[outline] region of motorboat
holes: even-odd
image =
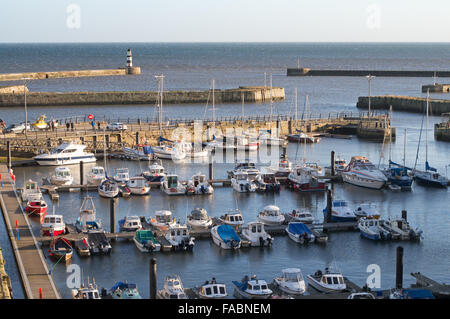
[[[113,198],[117,196],[118,196],[120,190],[118,185],[115,181],[108,178],[106,178],[99,184],[98,188],[98,192],[99,196],[109,198]]]
[[[285,139],[274,136],[273,135],[271,131],[272,130],[268,130],[264,132],[259,133],[258,139],[261,145],[272,146],[282,146],[286,141]]]
[[[186,186],[180,183],[179,178],[178,180],[178,175],[172,174],[167,174],[164,178],[162,182],[161,187],[162,191],[168,195],[184,195],[187,193]]]
[[[294,242],[302,244],[312,242],[314,242],[315,238],[314,234],[311,231],[308,227],[308,226],[303,223],[299,222],[290,222],[286,228],[286,232],[288,235]]]
[[[331,221],[334,222],[341,222],[356,221],[356,216],[354,212],[348,205],[347,201],[343,200],[333,200],[332,202],[331,213]],[[327,208],[323,208],[324,218],[326,219],[327,212]]]
[[[86,233],[92,230],[101,230],[102,226],[101,221],[96,218],[96,209],[92,197],[86,196],[84,199],[80,208],[80,215],[76,221],[75,226],[78,232]]]
[[[379,212],[373,204],[369,203],[363,203],[359,205],[358,205],[356,209],[354,211],[356,218],[360,218],[364,217],[368,219],[378,219],[380,218],[380,214]]]
[[[256,167],[255,163],[247,161],[243,161],[243,162],[237,162],[233,171],[228,171],[228,175],[230,179],[231,178],[237,174],[235,173],[239,173],[246,172],[250,180],[254,180],[260,172]]]
[[[186,225],[182,225],[175,223],[169,227],[165,235],[166,240],[172,245],[172,250],[177,250],[192,251],[194,247],[195,243],[195,238],[190,236],[189,230]]]
[[[278,286],[280,290],[290,295],[303,295],[306,291],[306,285],[301,270],[298,268],[288,268],[282,270],[282,273],[280,277],[274,277],[274,284]]]
[[[231,225],[217,225],[219,226],[214,226],[211,230],[212,239],[215,244],[223,249],[239,249],[241,246],[241,240],[234,229]]]
[[[310,211],[304,209],[302,210],[295,210],[295,208],[292,212],[288,213],[288,217],[293,221],[300,222],[306,224],[311,224],[314,222],[314,218]]]
[[[234,172],[234,176],[231,179],[231,184],[233,188],[233,190],[241,193],[250,192],[255,192],[257,188],[256,184],[250,179],[248,174],[245,170],[240,170]]]
[[[257,189],[257,191],[262,192],[279,192],[281,188],[280,182],[276,179],[276,175],[274,173],[268,172],[263,172],[258,175],[254,181],[256,185]]]
[[[71,292],[72,299],[101,299],[100,295],[99,294],[98,288],[94,279],[92,283],[90,283],[88,279],[88,283],[85,287],[83,283],[79,288],[72,289]]]
[[[227,139],[226,137],[222,137],[220,138],[213,135],[213,140],[209,142],[206,143],[206,149],[210,150],[211,152],[215,152],[218,150],[226,150],[224,151],[231,150],[236,150],[237,148],[234,142],[234,138],[231,140]]]
[[[225,224],[233,226],[241,226],[244,224],[244,220],[241,211],[238,209],[234,210],[235,211],[231,210],[229,211],[224,215],[219,218],[219,220],[224,224]]]
[[[61,144],[57,147],[52,150],[48,153],[39,154],[33,158],[39,165],[48,166],[54,166],[65,165],[78,164],[81,162],[85,163],[89,163],[96,162],[95,154],[86,152],[85,151],[86,146],[82,144],[78,144],[71,142],[67,142]]]
[[[383,220],[382,226],[391,233],[392,239],[409,240],[415,240],[419,241],[421,239],[423,232],[419,229],[413,229],[405,219],[401,218],[402,219],[393,219]]]
[[[102,254],[106,255],[111,253],[112,249],[110,242],[106,236],[106,235],[105,231],[101,230],[93,230],[95,229],[91,230],[87,233],[87,240],[91,255],[97,255]]]
[[[358,229],[360,230],[361,236],[371,240],[379,241],[378,240],[391,240],[391,233],[382,226],[382,221],[375,219],[368,219],[365,217],[363,217],[358,220]]]
[[[152,148],[156,156],[161,159],[181,160],[185,158],[186,158],[187,154],[182,144],[178,143],[172,143],[172,145],[166,144],[162,144],[158,146],[153,146]]]
[[[188,181],[188,183],[187,187],[193,188],[195,194],[212,194],[214,193],[214,189],[211,184],[207,181],[206,176],[203,174],[199,173],[192,176],[191,180]]]
[[[137,216],[126,216],[118,221],[119,227],[120,232],[134,232],[143,228],[142,226],[141,219]]]
[[[315,176],[323,176],[323,170],[322,166],[321,166],[316,162],[306,162],[305,161],[304,166],[312,170],[312,174]]]
[[[188,226],[189,227],[196,230],[203,229],[209,229],[212,225],[212,219],[211,217],[207,215],[207,211],[203,208],[195,208],[195,209],[191,211],[190,215],[187,216],[187,222],[186,222]]]
[[[310,286],[323,293],[333,293],[345,291],[347,287],[342,274],[338,271],[330,270],[328,267],[323,274],[321,270],[316,271],[313,275],[307,275],[307,280]]]
[[[307,134],[303,132],[300,132],[296,134],[291,134],[287,135],[287,140],[291,142],[304,143],[310,144],[311,143],[316,143],[320,142],[321,138],[310,134]]]
[[[47,203],[42,199],[38,200],[32,200],[28,201],[25,210],[25,212],[32,215],[42,216],[46,215],[47,211]]]
[[[334,161],[334,167],[335,175],[341,175],[344,170],[346,169],[347,165],[347,164],[346,160],[340,157],[337,157]],[[331,175],[332,172],[331,167],[325,167],[325,172],[327,175]]]
[[[53,240],[50,243],[49,251],[49,255],[57,261],[63,261],[67,262],[72,259],[73,249],[69,241],[65,238],[61,237],[58,237]]]
[[[347,299],[375,299],[375,297],[372,293],[366,292],[360,292],[356,293],[353,293],[348,296]]]
[[[276,177],[286,177],[292,172],[293,168],[293,164],[286,158],[281,158],[279,162],[278,162],[276,166],[270,166],[269,169],[270,170],[274,173]]]
[[[342,174],[341,174],[344,182],[354,185],[374,189],[381,189],[387,183],[387,178],[382,171],[378,169],[369,161],[367,157],[359,156],[353,156],[350,162]]]
[[[40,200],[43,198],[42,193],[38,185],[38,183],[30,179],[26,182],[25,183],[21,193],[21,198],[23,202],[34,201]]]
[[[304,192],[325,191],[327,187],[325,181],[317,176],[317,170],[308,166],[302,165],[296,167],[288,176],[288,183],[294,190],[298,190]]]
[[[250,278],[246,275],[240,282],[236,281],[231,281],[235,287],[235,293],[236,297],[244,299],[267,299],[271,296],[273,292],[268,287],[268,283],[264,280],[260,280],[254,275]]]
[[[242,236],[245,240],[249,241],[251,246],[257,247],[272,246],[273,238],[266,232],[264,227],[264,223],[260,222],[250,222],[247,227],[242,229]]]
[[[175,218],[172,218],[172,212],[167,210],[160,210],[155,212],[155,216],[152,218],[150,218],[149,223],[154,227],[161,230],[166,230],[170,227],[176,224]]]
[[[227,297],[228,295],[226,287],[227,286],[223,283],[218,283],[214,277],[213,277],[211,281],[207,281],[202,285],[201,286],[194,289],[199,297],[202,299],[223,299]]]
[[[280,225],[284,223],[285,219],[284,215],[280,213],[280,208],[274,205],[269,205],[265,207],[264,206],[264,210],[258,214],[258,220],[263,223],[267,225]]]
[[[178,275],[170,275],[165,278],[163,289],[157,291],[157,299],[188,299],[188,298],[184,290],[184,288],[180,278]]]
[[[126,184],[127,188],[130,190],[131,194],[138,195],[145,195],[149,194],[150,190],[150,187],[148,183],[147,179],[141,176],[134,176],[136,177],[131,177]]]
[[[105,170],[102,166],[93,166],[90,171],[87,175],[87,178],[88,184],[95,185],[99,185],[104,178],[106,177]]]
[[[64,234],[66,230],[66,226],[64,222],[63,217],[62,215],[57,215],[51,214],[53,215],[48,215],[44,217],[43,224],[42,222],[41,227],[42,235],[45,236],[56,236]]]
[[[72,184],[74,180],[70,170],[67,167],[63,166],[61,167],[56,167],[53,174],[50,177],[50,182],[54,185],[59,186],[66,185],[70,185]]]
[[[124,282],[117,282],[110,290],[112,298],[115,299],[142,299],[139,292],[136,284]]]
[[[162,180],[166,175],[165,170],[160,159],[155,159],[150,162],[148,166],[148,170],[143,172],[142,175],[150,182],[161,182]]]
[[[150,230],[148,230],[138,229],[135,234],[136,235],[132,238],[137,248],[142,252],[156,252],[160,251],[161,247],[161,245],[157,240],[155,237],[154,233]]]
[[[146,144],[138,144],[133,147],[123,147],[123,151],[124,155],[133,159],[148,161],[152,160],[154,156],[154,152],[151,146],[150,146]]]
[[[121,184],[126,184],[130,179],[129,173],[129,169],[127,168],[117,168],[113,177],[113,179],[117,182]]]
[[[181,144],[185,151],[187,156],[193,158],[200,158],[207,157],[209,154],[208,148],[203,148],[202,149],[201,144],[197,146],[192,143],[184,142],[181,143]]]
[[[80,239],[75,241],[75,248],[80,256],[84,257],[85,256],[89,256],[91,255],[90,250],[91,252],[91,248],[88,241],[88,237],[86,236]]]

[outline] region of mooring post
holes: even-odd
[[[139,132],[136,132],[135,141],[137,146],[139,143]]]
[[[335,152],[333,151],[331,151],[331,176],[335,176]]]
[[[81,160],[79,165],[80,179],[80,185],[83,185],[84,183],[84,162],[82,161]]]
[[[213,178],[213,160],[212,157],[209,163],[209,178],[212,182]]]
[[[326,215],[326,222],[329,223],[331,222],[332,203],[332,194],[330,189],[328,187],[327,189],[327,198]]]
[[[116,205],[117,199],[115,198],[111,198],[110,203],[110,231],[112,234],[115,233],[115,223]]]
[[[150,291],[150,299],[156,299],[157,279],[157,262],[156,258],[152,258],[150,261],[149,265],[150,279],[149,285]]]
[[[406,210],[402,210],[402,220],[403,218],[406,222],[407,220],[407,211]]]
[[[403,248],[404,247],[400,246],[398,248],[397,246],[396,263],[396,288],[398,289],[402,289],[403,277]]]
[[[7,164],[8,170],[11,170],[12,166],[11,161],[11,153],[10,142],[8,139],[7,144]]]

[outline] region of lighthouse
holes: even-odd
[[[130,47],[127,51],[127,74],[131,75],[140,74],[141,72],[140,67],[133,67],[132,60],[132,53]]]
[[[132,56],[131,49],[128,49],[127,52],[127,68],[131,68],[132,66]]]

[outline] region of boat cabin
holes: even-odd
[[[265,207],[264,208],[263,212],[260,213],[260,215],[265,216],[277,217],[280,216],[280,211],[279,207],[278,207],[274,205],[269,205]]]
[[[259,280],[255,277],[252,277],[252,279],[248,281],[246,285],[245,292],[252,295],[264,295],[272,293],[272,292],[268,287],[267,282],[264,280]]]
[[[117,180],[124,181],[129,179],[129,169],[127,168],[117,168],[116,170],[115,177]]]
[[[202,174],[197,174],[192,177],[192,181],[193,181],[195,187],[197,187],[197,186],[202,184],[206,182],[206,176]]]
[[[199,290],[199,294],[201,297],[208,298],[223,298],[227,296],[227,294],[226,285],[221,283],[217,283],[215,278],[212,278],[211,282],[207,281],[206,281],[204,285],[201,286]]]
[[[187,299],[187,297],[184,291],[184,289],[180,279],[178,275],[174,275],[172,276],[168,276],[165,281],[163,290],[161,292],[162,297],[165,299]]]
[[[334,289],[345,289],[345,285],[346,285],[343,277],[342,274],[335,272],[330,272],[326,270],[324,274],[319,270],[315,273],[315,277],[320,277],[320,282],[323,286],[327,287]]]
[[[168,175],[166,176],[167,188],[177,188],[178,186],[178,176],[176,175]]]
[[[221,217],[225,224],[236,225],[242,225],[244,222],[242,215],[239,211],[238,213],[228,213]]]
[[[142,224],[140,218],[137,216],[126,216],[123,220],[119,221],[119,223],[122,229],[128,229],[133,230],[140,229],[142,228]]]
[[[69,168],[65,167],[57,167],[54,172],[54,176],[59,177],[66,178],[71,176],[71,172],[70,172]]]
[[[172,215],[171,211],[166,210],[162,210],[160,211],[156,211],[155,214],[155,220],[157,223],[164,224],[170,224],[172,221]]]
[[[263,182],[269,184],[276,184],[277,182],[276,177],[274,173],[264,173],[260,175],[262,176],[261,177]]]
[[[96,166],[91,169],[91,174],[99,176],[97,175],[103,176],[105,175],[105,171],[103,167],[99,166]]]

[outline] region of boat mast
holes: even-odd
[[[427,95],[426,112],[426,164],[428,161],[428,125],[429,107],[429,88],[427,91]]]
[[[159,93],[158,104],[158,112],[159,110],[158,116],[158,120],[160,136],[162,136],[162,111],[163,101],[164,75],[163,74],[154,77],[158,80],[158,89]]]
[[[273,109],[273,103],[272,86],[272,73],[270,73],[270,127],[271,137],[272,135],[272,125]]]
[[[392,112],[392,105],[390,106],[389,117],[389,167],[391,166],[392,152],[392,134],[391,130]]]
[[[241,90],[242,109],[242,123],[244,120],[244,94]]]
[[[297,125],[298,115],[298,91],[296,87],[295,90],[295,121]]]
[[[215,79],[212,79],[212,112],[213,122],[215,126]]]
[[[404,132],[404,148],[403,152],[404,150],[403,154],[404,152],[403,157],[403,166],[405,169],[406,161],[406,131],[407,131],[405,127]]]

